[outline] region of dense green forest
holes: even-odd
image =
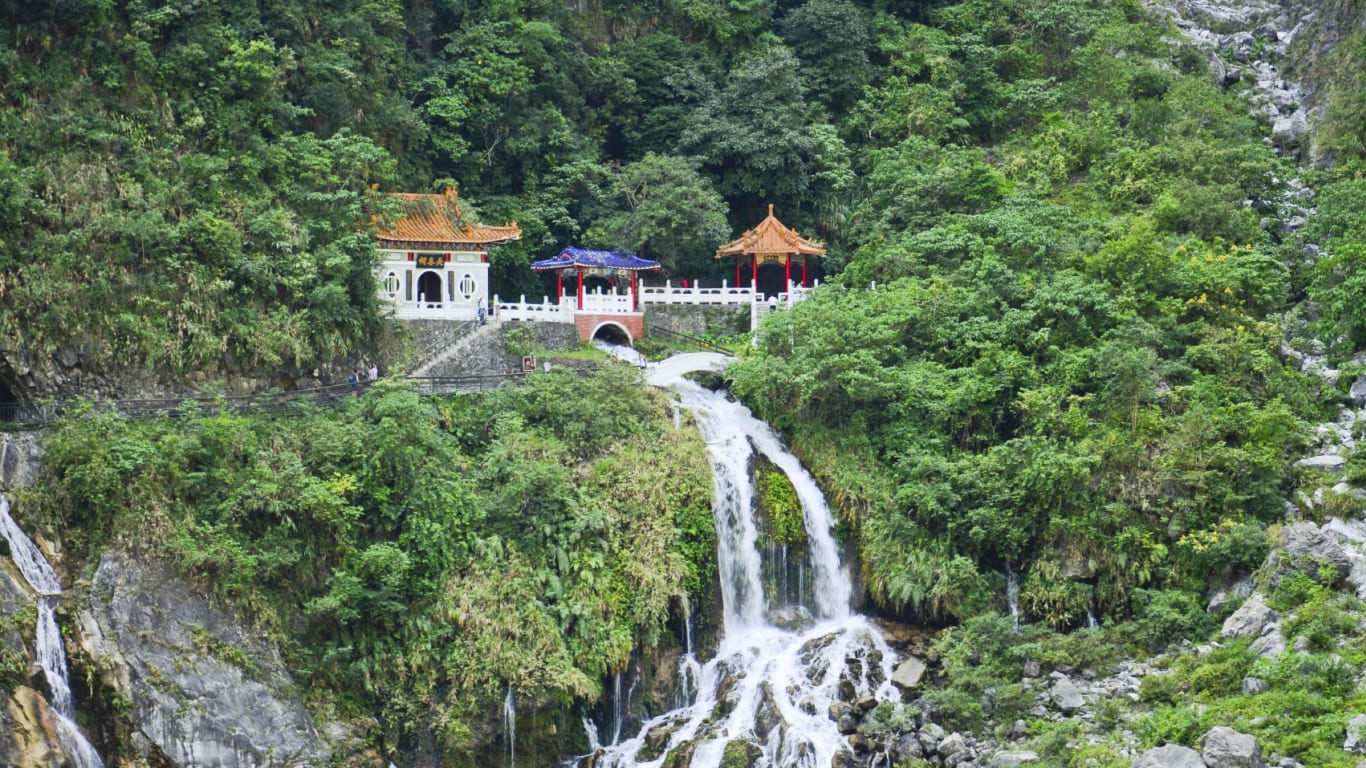
[[[711,251],[775,203],[784,222],[829,244],[825,290],[765,322],[756,345],[728,374],[735,393],[786,434],[829,492],[858,551],[872,607],[905,620],[970,624],[943,647],[950,678],[968,642],[1006,644],[994,623],[1009,567],[1023,574],[1022,609],[1042,632],[1081,626],[1089,608],[1106,623],[1135,620],[1116,647],[1153,649],[1209,630],[1208,589],[1258,567],[1294,493],[1323,480],[1290,466],[1307,449],[1309,420],[1332,416],[1358,364],[1343,364],[1342,393],[1288,365],[1282,342],[1317,335],[1334,361],[1348,361],[1366,336],[1366,31],[1348,31],[1318,67],[1328,105],[1314,135],[1333,163],[1302,172],[1265,141],[1269,129],[1209,74],[1206,57],[1138,0],[687,0],[564,2],[545,0],[127,0],[31,0],[6,4],[0,41],[0,383],[27,397],[20,370],[74,347],[88,369],[223,375],[301,370],[374,353],[389,331],[374,299],[372,222],[391,214],[376,191],[431,191],[452,183],[484,222],[518,221],[525,238],[493,252],[497,291],[539,293],[526,264],[571,243],[629,249],[663,261],[669,275],[720,278]],[[50,437],[47,460],[56,485],[44,510],[78,554],[115,542],[161,553],[294,643],[284,652],[318,696],[332,689],[343,712],[379,712],[387,750],[437,722],[441,750],[466,756],[486,734],[479,721],[509,681],[549,707],[596,698],[601,681],[713,580],[701,443],[667,426],[662,404],[608,373],[587,389],[556,376],[485,400],[426,401],[388,382],[341,411],[277,419],[205,414],[179,422],[70,421]],[[1287,182],[1299,174],[1318,193],[1303,229],[1285,228]],[[1332,604],[1324,584],[1291,583],[1275,596],[1287,604]],[[1276,741],[1289,754],[1312,755],[1339,732]],[[1333,689],[1298,707],[1310,719],[1339,706],[1349,691]],[[525,608],[505,615],[471,610],[472,601]],[[963,690],[998,685],[973,669]]]
[[[384,379],[343,407],[255,417],[212,410],[152,421],[74,414],[46,441],[52,484],[26,500],[59,525],[68,548],[90,562],[105,547],[170,564],[276,641],[314,708],[377,726],[365,736],[370,755],[337,755],[347,765],[424,750],[467,760],[495,736],[485,717],[511,689],[527,711],[544,710],[529,738],[553,755],[571,753],[580,737],[574,707],[602,696],[602,682],[627,665],[636,649],[672,644],[669,622],[713,614],[717,579],[709,465],[696,429],[675,427],[663,396],[635,385],[630,368],[617,366],[585,379],[563,369],[495,394],[424,399],[402,378]]]

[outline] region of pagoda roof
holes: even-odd
[[[802,238],[796,231],[785,226],[774,216],[772,203],[768,207],[768,216],[755,227],[747,231],[739,238],[718,248],[714,257],[719,258],[745,255],[786,254],[813,256],[822,256],[827,253],[823,243]]]
[[[522,232],[515,222],[501,227],[465,222],[457,192],[449,187],[444,194],[390,193],[391,197],[399,200],[403,206],[403,215],[389,226],[382,226],[376,235],[381,244],[416,243],[484,247],[519,240]]]
[[[573,246],[566,248],[553,258],[534,262],[530,266],[535,271],[551,271],[574,268],[603,269],[630,271],[648,271],[660,269],[660,263],[639,257],[634,254],[614,251],[586,249]]]

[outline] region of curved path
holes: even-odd
[[[675,355],[650,367],[645,379],[647,383],[656,386],[664,386],[688,373],[702,371],[722,372],[728,364],[733,361],[733,357],[712,352],[699,352]]]

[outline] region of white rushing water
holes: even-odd
[[[637,735],[600,748],[594,765],[600,768],[657,768],[676,750],[691,751],[690,768],[718,768],[728,743],[745,740],[763,753],[761,765],[807,768],[826,768],[847,742],[831,715],[831,704],[854,697],[899,698],[889,682],[895,657],[879,631],[851,610],[852,586],[831,531],[833,523],[828,506],[814,480],[783,445],[780,437],[742,406],[681,378],[669,384],[701,427],[712,460],[715,490],[714,506],[723,607],[723,636],[715,658],[699,666],[688,648],[680,669],[687,704],[644,723]],[[799,495],[807,537],[805,570],[811,572],[810,583],[787,597],[802,599],[796,622],[789,611],[766,603],[762,578],[762,559],[753,513],[754,492],[748,468],[755,449],[786,474]]]
[[[1014,628],[1018,631],[1020,624],[1019,602],[1020,580],[1020,575],[1007,560],[1006,569],[1006,596],[1008,609],[1014,624]]]
[[[61,747],[76,768],[103,768],[103,763],[97,752],[74,723],[75,709],[69,685],[64,647],[55,616],[55,605],[61,593],[59,578],[43,554],[12,518],[7,498],[0,496],[0,533],[8,543],[12,559],[30,586],[38,595],[38,618],[35,633],[35,651],[51,692],[50,706],[57,717],[57,732]]]

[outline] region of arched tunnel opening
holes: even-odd
[[[601,340],[613,344],[630,347],[633,347],[633,340],[627,331],[620,325],[613,323],[604,323],[595,330],[593,337],[594,340]]]

